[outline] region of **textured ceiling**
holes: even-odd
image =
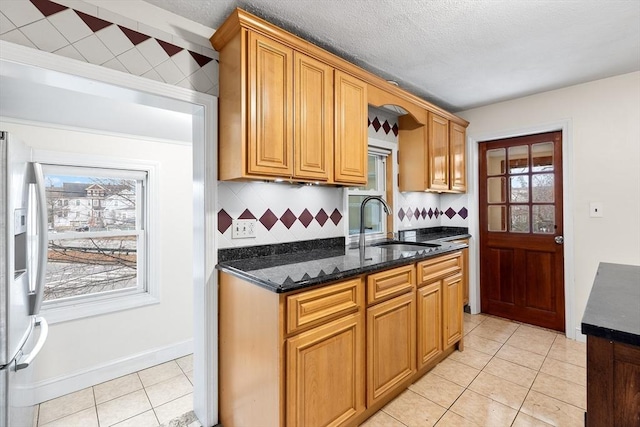
[[[314,43],[384,78],[397,81],[401,87],[454,112],[540,92],[607,77],[640,70],[640,0],[196,0],[146,0],[147,2],[212,28],[218,28],[232,10],[240,7]]]

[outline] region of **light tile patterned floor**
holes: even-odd
[[[42,403],[38,408],[38,427],[106,427],[110,426],[125,427],[150,427],[154,426],[189,427],[201,427],[193,412],[193,369],[192,354],[166,363],[162,364]]]
[[[363,427],[464,426],[511,427],[540,426],[583,426],[586,403],[586,344],[566,339],[563,334],[485,315],[464,314],[465,350],[451,355],[363,424]],[[192,411],[192,355],[178,359],[43,403],[39,407],[39,427],[93,427],[200,426]]]
[[[428,426],[446,427],[469,426],[505,427],[546,426],[584,426],[584,412],[586,408],[586,348],[584,343],[566,339],[564,335],[556,332],[485,315],[472,315],[465,313],[464,321],[465,335],[465,351],[456,351],[364,423],[361,427],[399,427]]]

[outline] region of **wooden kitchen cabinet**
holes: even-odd
[[[428,139],[427,144],[428,148],[429,170],[429,189],[436,191],[445,191],[449,190],[449,172],[450,168],[449,157],[449,121],[441,116],[430,112],[428,119]]]
[[[463,288],[463,305],[469,305],[469,249],[468,247],[461,250],[461,263],[463,280],[462,284]],[[469,245],[469,239],[461,239],[459,240],[452,241],[452,243],[460,243],[464,244]]]
[[[287,340],[286,396],[287,426],[294,427],[317,426],[335,426],[343,424],[363,411],[365,407],[364,392],[364,366],[363,321],[361,312],[357,312],[295,336]]]
[[[367,125],[368,106],[367,101],[367,85],[363,82],[336,69],[334,82],[335,110],[335,154],[334,173],[336,182],[357,185],[365,185],[367,181],[368,136]]]
[[[449,155],[450,159],[449,174],[449,189],[454,192],[466,193],[466,128],[455,122],[450,122],[449,129]]]
[[[462,282],[463,281],[461,272],[454,275],[447,277],[442,280],[443,303],[443,344],[444,348],[448,348],[461,340],[463,331],[463,305],[462,301],[463,297]]]
[[[418,288],[417,293],[417,368],[419,371],[440,355],[443,351],[442,342],[442,290],[440,280],[429,285]]]
[[[378,400],[395,391],[406,380],[412,377],[416,370],[415,341],[416,318],[415,313],[415,293],[411,292],[367,308],[367,406],[374,405]]]

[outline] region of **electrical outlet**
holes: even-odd
[[[601,202],[590,202],[590,217],[596,218],[600,218],[603,217],[603,206]]]
[[[256,229],[257,219],[237,219],[232,221],[232,239],[251,238],[256,238]]]

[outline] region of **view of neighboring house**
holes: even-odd
[[[46,186],[49,230],[58,232],[77,231],[122,230],[135,228],[136,209],[135,192],[135,181],[130,183],[125,180],[120,180],[117,184],[111,183],[81,183],[63,182],[61,186]]]

